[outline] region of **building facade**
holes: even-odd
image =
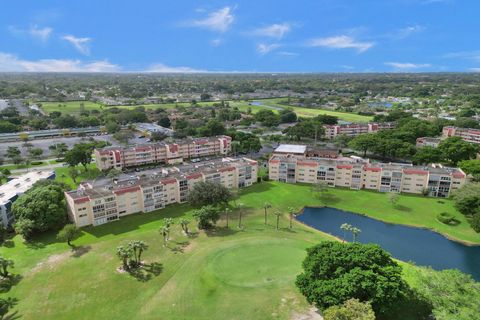
[[[181,163],[185,159],[192,159],[210,156],[226,156],[231,150],[231,137],[227,136],[216,136],[218,137],[200,138],[179,140],[171,144],[163,143],[152,143],[127,147],[108,147],[94,150],[95,155],[96,165],[100,170],[119,169],[130,167],[134,167],[148,164],[163,163],[168,164]]]
[[[289,183],[324,183],[331,187],[344,187],[357,190],[362,189],[375,190],[381,192],[400,192],[418,194],[423,194],[428,191],[429,196],[446,198],[454,191],[466,183],[466,175],[461,169],[444,167],[440,165],[434,165],[426,167],[422,167],[403,164],[381,163],[371,163],[367,160],[357,157],[331,159],[317,158],[302,158],[291,156],[272,156],[269,162],[269,179]]]
[[[419,148],[428,146],[429,147],[437,148],[442,140],[441,138],[431,137],[420,137],[416,139],[416,147]]]
[[[471,143],[480,144],[480,129],[462,128],[455,127],[451,126],[445,126],[447,127],[443,127],[442,134],[442,138],[446,138],[454,136],[461,137],[463,140]]]
[[[394,129],[396,125],[394,122],[383,122],[379,123],[369,123],[367,124],[361,123],[344,124],[326,125],[322,126],[325,130],[325,137],[328,139],[333,139],[340,135],[345,135],[351,137],[357,136],[362,134],[371,133],[375,133],[379,131],[379,130]]]
[[[32,171],[30,172],[15,178],[0,186],[0,220],[4,227],[10,226],[14,221],[14,217],[11,211],[12,206],[14,201],[21,195],[26,192],[38,181],[45,179],[55,179],[55,171]]]
[[[188,191],[197,183],[201,181],[208,181],[217,182],[230,189],[240,188],[249,186],[257,181],[258,165],[256,161],[246,158],[225,158],[204,162],[141,172],[134,176],[125,176],[113,181],[109,179],[97,180],[87,183],[82,183],[77,190],[66,192],[65,195],[70,219],[79,227],[90,225],[98,225],[110,222],[127,215],[139,212],[149,212],[161,209],[172,203],[183,203],[187,201]]]

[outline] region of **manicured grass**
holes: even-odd
[[[90,101],[70,101],[68,102],[39,102],[42,104],[41,108],[44,112],[48,114],[54,111],[59,111],[63,114],[69,114],[76,115],[80,113],[80,104],[83,103],[86,111],[97,110],[101,110],[101,105]]]
[[[0,166],[0,169],[16,170],[19,169],[26,169],[27,167],[27,165],[23,164],[17,164],[19,165],[11,164],[7,164],[9,165],[4,165]],[[41,166],[45,166],[51,163],[49,162],[51,161],[44,160],[46,161],[38,160],[33,160],[34,163],[30,163],[28,166],[28,168]]]
[[[86,171],[82,165],[77,165],[76,168],[80,174],[76,178],[76,183],[74,182],[69,173],[70,167],[67,166],[55,168],[56,180],[65,183],[73,189],[77,187],[79,183],[85,180],[91,180],[97,178],[101,173],[99,169],[97,169],[95,163],[90,163],[92,164],[87,165],[88,170]]]
[[[442,205],[437,199],[401,196],[396,209],[389,203],[387,194],[359,191],[332,189],[320,200],[313,196],[309,186],[266,182],[242,190],[238,203],[243,203],[243,229],[237,227],[238,209],[230,213],[230,229],[225,228],[225,220],[220,221],[218,230],[207,233],[197,231],[192,221],[190,227],[194,233],[190,238],[182,234],[178,225],[172,227],[171,240],[166,248],[162,246],[162,238],[158,231],[165,217],[179,218],[186,217],[191,219],[192,209],[187,205],[173,205],[159,211],[132,215],[102,226],[83,228],[81,237],[73,242],[80,249],[73,254],[64,243],[56,242],[54,234],[46,234],[26,245],[18,236],[0,249],[1,255],[15,260],[14,273],[21,274],[23,278],[7,295],[17,297],[19,301],[16,311],[24,319],[66,319],[291,319],[293,312],[305,313],[310,308],[295,287],[293,280],[300,270],[305,248],[332,237],[295,222],[292,230],[288,229],[287,207],[301,208],[306,205],[315,206],[328,205],[393,221],[406,222],[408,217],[428,227],[443,228],[442,232],[461,235],[465,239],[480,242],[480,236],[470,233],[464,220],[456,227],[443,226],[433,220],[438,209],[459,215],[447,199]],[[145,240],[151,247],[142,255],[146,263],[157,263],[157,269],[137,279],[130,275],[116,272],[121,263],[115,255],[115,247],[132,239]],[[272,213],[279,208],[284,214],[280,221],[280,230],[275,230],[275,217]],[[268,210],[268,224],[264,225],[263,205],[267,200],[273,206]],[[406,277],[415,273],[406,270]],[[409,319],[400,314],[399,319]],[[405,264],[408,270],[414,266]]]

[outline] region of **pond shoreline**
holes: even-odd
[[[429,231],[434,232],[444,237],[449,240],[471,247],[480,247],[480,243],[460,239],[441,232],[435,229],[423,226],[413,224],[401,223],[397,223],[374,217],[364,213],[355,212],[349,211],[334,207],[324,206],[306,206],[301,209],[299,214],[295,216],[295,220],[300,223],[316,230],[316,231],[321,231],[317,229],[305,223],[298,220],[297,216],[302,215],[305,208],[312,208],[317,209],[326,208],[330,208],[334,209],[348,213],[352,213],[361,216],[370,218],[377,221],[392,225],[397,225],[410,227]],[[330,234],[322,231],[321,232],[331,235]]]

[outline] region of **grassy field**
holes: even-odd
[[[54,111],[59,111],[63,114],[79,115],[81,109],[79,104],[83,103],[86,111],[96,110],[100,110],[101,106],[100,104],[88,101],[71,101],[67,102],[39,102],[42,104],[41,108],[44,112],[48,114]]]
[[[192,222],[190,227],[195,232],[190,238],[182,234],[178,225],[174,226],[168,247],[163,247],[159,230],[165,217],[191,217],[191,208],[187,205],[173,205],[156,212],[133,215],[106,225],[84,228],[81,237],[73,242],[78,248],[73,253],[65,243],[57,242],[53,234],[47,234],[27,244],[17,236],[0,248],[1,255],[15,260],[14,273],[20,274],[23,279],[5,295],[17,297],[19,301],[16,311],[24,319],[70,319],[283,319],[291,319],[293,314],[306,313],[309,307],[294,285],[293,280],[300,271],[306,248],[331,237],[295,222],[292,230],[288,229],[287,207],[301,208],[306,205],[316,206],[328,205],[351,211],[367,213],[371,216],[394,222],[419,224],[470,241],[480,242],[480,236],[471,232],[465,221],[447,200],[440,204],[437,199],[401,196],[397,209],[388,203],[388,195],[378,193],[332,189],[323,201],[313,197],[308,186],[265,182],[243,190],[239,201],[244,204],[242,230],[237,227],[237,210],[230,215],[230,229],[225,228],[225,220],[220,221],[218,230],[210,233],[198,232]],[[120,262],[115,255],[115,247],[133,239],[144,240],[151,246],[142,256],[152,267],[135,277],[117,272]],[[447,227],[434,219],[437,210],[451,212],[463,222],[458,227]],[[269,211],[269,223],[264,226],[262,205],[267,200],[274,206]],[[281,230],[275,230],[273,211],[279,208],[284,214],[280,222]],[[407,281],[414,283],[414,273],[410,264],[403,264]],[[399,319],[409,319],[408,315],[399,315]]]
[[[85,168],[81,165],[77,165],[75,168],[78,170],[79,174],[76,178],[76,183],[74,182],[69,173],[70,167],[65,166],[63,167],[59,167],[55,169],[56,179],[58,181],[65,183],[73,189],[77,187],[79,183],[85,180],[90,180],[94,179],[100,175],[101,173],[99,169],[97,169],[95,164],[93,162],[87,166],[89,171],[85,171]]]
[[[290,108],[292,108],[298,116],[308,117],[312,117],[323,114],[335,116],[342,120],[352,122],[366,122],[371,121],[373,117],[358,115],[358,114],[319,109],[314,109],[291,106]],[[281,107],[283,108],[288,107],[277,102],[283,99],[281,98],[274,98],[272,99],[265,99],[259,100],[264,106],[249,105],[249,103],[244,101],[227,101],[231,107],[238,107],[241,111],[245,112],[250,108],[253,114],[263,109],[268,109],[278,113],[278,111],[267,106]],[[42,102],[42,109],[47,113],[55,111],[59,111],[65,114],[80,114],[80,101],[73,101],[71,102]],[[145,104],[141,105],[147,109],[155,109],[159,108],[168,109],[172,109],[176,107],[176,105],[186,107],[192,106],[190,103],[166,103],[164,104]],[[85,110],[100,110],[102,105],[93,102],[85,101],[84,104]],[[114,106],[118,108],[133,109],[140,105],[131,105],[129,106]],[[215,102],[198,102],[197,105],[201,106],[211,105]],[[112,107],[104,107],[108,109]]]

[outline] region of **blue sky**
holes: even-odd
[[[480,11],[480,0],[306,0],[208,1],[188,1],[58,0],[2,1],[0,13],[0,71],[10,71],[175,72],[403,72],[480,71],[480,20],[477,16]]]

